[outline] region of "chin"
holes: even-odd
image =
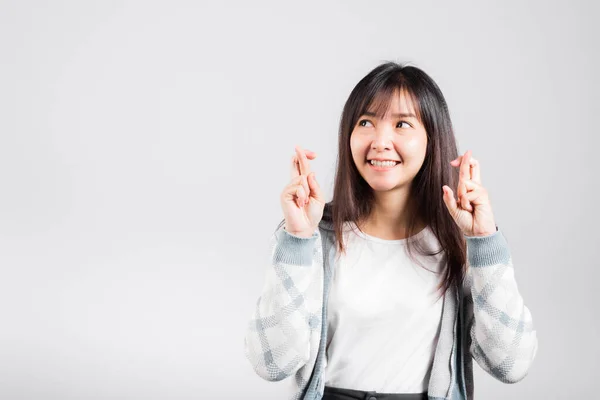
[[[394,178],[391,173],[390,176],[384,177],[386,176],[374,176],[369,172],[373,171],[360,171],[362,177],[373,190],[379,192],[384,192],[404,187],[410,183],[406,181],[406,177],[401,174],[397,174]]]
[[[404,185],[404,183],[403,182],[399,182],[395,184],[394,183],[390,183],[378,182],[379,183],[368,182],[369,185],[374,191],[379,192],[384,192],[389,191],[400,188],[400,187]]]

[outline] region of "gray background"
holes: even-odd
[[[0,2],[0,399],[111,399],[284,398],[285,382],[268,383],[254,374],[242,351],[245,328],[262,287],[270,236],[282,216],[278,198],[289,177],[288,165],[296,143],[319,154],[311,164],[327,197],[331,199],[339,119],[344,102],[357,81],[382,61],[407,61],[425,70],[438,82],[448,101],[461,154],[470,148],[481,163],[483,184],[489,191],[497,222],[509,242],[519,286],[538,331],[539,352],[527,378],[514,386],[500,383],[475,366],[477,399],[561,399],[596,395],[598,346],[598,248],[597,175],[599,90],[598,29],[592,25],[600,15],[594,2],[443,3],[386,1],[276,2],[30,2]]]

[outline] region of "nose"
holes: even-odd
[[[393,130],[388,129],[384,126],[378,127],[375,131],[375,137],[374,137],[371,145],[371,149],[375,151],[379,151],[390,150],[393,148],[392,142],[392,138]]]

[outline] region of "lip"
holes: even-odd
[[[401,162],[396,162],[398,163],[393,166],[388,167],[376,166],[373,165],[369,162],[367,162],[367,163],[369,167],[370,168],[376,171],[387,171],[391,170],[399,165],[401,165]],[[392,161],[394,161],[393,159]]]
[[[371,160],[380,161],[394,161],[399,163],[400,162],[399,160],[391,159],[375,158],[371,158],[367,159],[367,162],[370,162]]]

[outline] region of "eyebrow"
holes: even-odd
[[[411,113],[395,113],[391,115],[394,117],[405,118],[417,118],[415,114]],[[367,111],[363,114],[365,115],[373,117],[376,117],[376,113]]]

